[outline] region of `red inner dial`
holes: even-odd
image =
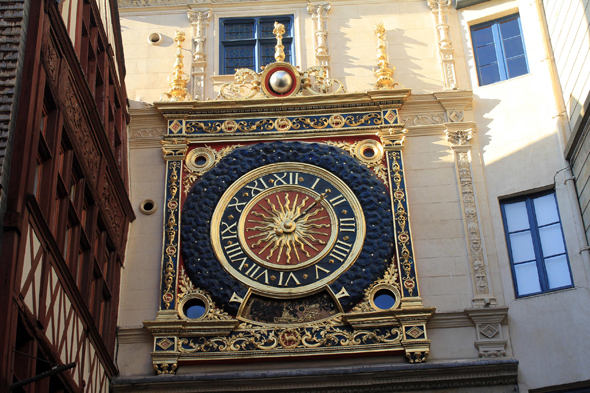
[[[249,211],[244,224],[244,231],[245,247],[249,248],[252,253],[268,263],[280,265],[297,265],[307,261],[321,253],[328,244],[332,230],[330,217],[325,207],[311,196],[299,191],[283,191],[268,195],[256,203]]]

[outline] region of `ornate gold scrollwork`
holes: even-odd
[[[183,338],[179,340],[179,352],[184,353],[207,352],[238,352],[251,347],[266,351],[276,349],[290,350],[295,349],[307,349],[338,345],[345,347],[351,347],[374,343],[393,344],[401,342],[403,335],[401,328],[392,328],[384,330],[359,330],[349,331],[333,326],[308,328],[289,328],[284,330],[266,329],[258,329],[242,331],[229,337],[200,338],[194,339]]]
[[[399,304],[401,297],[399,285],[399,279],[396,259],[393,257],[392,262],[384,274],[384,277],[372,283],[369,287],[365,289],[365,294],[363,300],[351,311],[356,312],[370,312],[380,309],[375,306],[373,299],[376,293],[382,289],[386,289],[392,292],[396,297],[396,304],[391,308],[396,308]]]
[[[314,118],[310,118],[300,117],[293,120],[293,129],[299,129],[302,124],[311,128],[317,129],[321,129],[326,128],[329,124],[328,118],[326,117]]]
[[[312,66],[305,71],[302,75],[301,87],[302,91],[301,92],[305,91],[314,95],[327,94],[334,84],[338,86],[334,94],[341,93],[347,93],[342,82],[336,79],[327,78],[327,71],[324,67],[318,66]],[[311,78],[313,75],[313,84]]]
[[[239,121],[238,126],[239,131],[244,132],[256,131],[260,128],[261,129],[272,130],[275,124],[272,120],[268,119],[261,120],[249,122],[247,121]]]
[[[199,298],[205,305],[205,313],[198,319],[205,320],[232,320],[234,319],[221,308],[217,307],[207,292],[198,288],[195,288],[192,282],[185,272],[184,268],[180,268],[179,280],[178,284],[180,292],[178,295],[178,310],[180,315],[184,317],[183,306],[185,302],[193,298]]]
[[[186,123],[185,129],[185,133],[189,134],[198,132],[199,129],[205,132],[215,134],[222,130],[222,122],[216,122],[208,124],[203,122],[191,121]]]
[[[169,187],[168,191],[169,199],[167,204],[168,212],[168,218],[166,225],[165,234],[167,238],[165,252],[165,256],[166,264],[164,270],[164,280],[165,288],[162,295],[162,299],[168,310],[171,303],[174,299],[174,295],[175,290],[174,285],[176,271],[174,267],[174,259],[177,255],[178,245],[176,238],[178,226],[176,218],[176,213],[179,206],[177,195],[179,187],[179,169],[181,165],[180,161],[169,162],[170,173],[169,178]]]
[[[244,100],[253,98],[261,93],[261,75],[252,70],[248,69],[237,69],[234,77],[235,81],[230,83],[226,83],[221,86],[218,96],[214,99],[216,100],[222,97],[228,100],[244,99]],[[245,94],[244,97],[240,95]]]
[[[196,180],[213,167],[224,157],[230,153],[235,149],[240,147],[243,145],[235,145],[227,146],[217,151],[205,145],[204,147],[197,148],[188,153],[185,159],[185,174],[183,177],[183,191],[184,195],[187,195],[190,189]],[[205,158],[205,163],[201,165],[196,165],[196,159],[200,157]]]
[[[376,176],[388,187],[388,178],[387,169],[383,162],[384,151],[382,145],[373,140],[364,140],[353,143],[328,141],[326,143],[343,149],[347,151],[364,165],[373,170]],[[373,149],[374,155],[369,157],[363,153],[368,149]]]
[[[394,206],[397,205],[394,215],[400,230],[397,234],[397,240],[401,248],[400,254],[402,267],[405,274],[402,279],[404,287],[412,297],[416,286],[416,282],[415,278],[412,274],[412,267],[413,263],[411,254],[408,245],[410,238],[406,225],[408,220],[408,214],[402,203],[405,199],[405,193],[401,188],[402,173],[400,164],[401,156],[399,152],[392,152],[393,163],[392,164],[392,175],[396,188],[393,192],[394,202]]]

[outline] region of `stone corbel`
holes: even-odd
[[[435,18],[435,22],[438,40],[438,44],[444,83],[444,90],[454,90],[458,89],[455,69],[454,50],[452,46],[448,16],[449,10],[452,4],[452,0],[427,0]]]
[[[192,79],[192,97],[196,100],[204,100],[205,85],[206,69],[207,65],[206,56],[206,33],[209,21],[212,13],[211,10],[195,10],[189,9],[187,15],[192,27],[192,33],[193,51],[191,67]]]
[[[497,308],[491,308],[467,309],[465,312],[473,322],[476,328],[477,339],[474,344],[479,352],[479,357],[501,357],[506,356],[506,350],[507,340],[503,336],[501,323],[506,319],[508,312],[508,307],[499,307]]]
[[[438,92],[433,94],[444,108],[446,112],[446,117],[448,122],[465,122],[465,112],[471,109],[473,94],[470,90],[463,91],[452,91]]]
[[[331,4],[327,3],[321,4],[308,4],[307,9],[311,16],[312,21],[314,21],[314,32],[315,52],[316,64],[323,67],[329,71],[329,59],[330,57],[327,38],[328,33],[327,29],[328,15],[331,9]]]
[[[448,143],[453,151],[463,219],[473,286],[474,296],[472,300],[473,305],[477,307],[485,307],[496,304],[496,300],[493,295],[488,269],[486,255],[478,209],[470,158],[471,143],[475,129],[475,123],[465,122],[461,123],[445,123],[445,132]]]

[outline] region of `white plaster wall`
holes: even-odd
[[[588,294],[587,265],[579,251],[584,245],[580,238],[579,211],[571,194],[565,185],[563,173],[556,175],[567,164],[563,158],[563,142],[558,132],[556,102],[551,83],[551,76],[542,38],[542,24],[534,2],[494,0],[460,10],[459,15],[468,68],[474,94],[473,104],[485,179],[485,188],[489,200],[495,243],[488,242],[488,248],[496,247],[504,297],[509,308],[508,323],[514,355],[519,361],[519,379],[523,391],[531,389],[588,379],[590,375],[586,366],[590,360],[590,354],[579,343],[585,340],[583,330],[574,329],[571,334],[563,335],[564,326],[584,326],[590,322],[590,317],[586,309]],[[515,299],[512,279],[499,203],[500,198],[550,188],[555,188],[572,271],[576,288],[537,296]],[[479,88],[470,37],[470,26],[515,13],[520,13],[530,73],[520,77]]]
[[[137,218],[130,226],[129,241],[127,249],[125,265],[122,275],[119,314],[119,326],[126,327],[133,327],[142,326],[142,321],[155,319],[158,310],[163,233],[164,191],[166,165],[162,157],[161,148],[150,148],[146,149],[130,149],[131,201]],[[147,216],[139,211],[140,203],[147,199],[155,200],[158,207],[155,213]]]
[[[411,225],[420,292],[426,306],[436,307],[438,312],[456,311],[471,307],[471,300],[473,296],[469,263],[467,251],[453,155],[441,132],[440,136],[407,137],[404,149],[404,160]]]

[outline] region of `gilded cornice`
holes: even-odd
[[[387,108],[401,107],[410,94],[411,89],[399,89],[397,90],[371,91],[339,94],[332,94],[313,96],[299,96],[284,98],[216,101],[162,102],[153,103],[166,119],[190,118],[203,115],[209,118],[226,118],[252,116],[262,117],[266,114],[279,114],[286,112],[290,114],[311,113],[323,114],[331,112],[348,111],[346,112],[380,110]]]

